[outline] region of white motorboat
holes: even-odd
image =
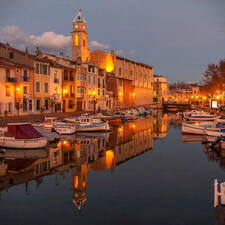
[[[183,122],[182,125],[182,133],[192,134],[203,135],[205,134],[205,130],[207,127],[211,127],[212,126],[212,122],[206,123],[189,123]]]
[[[45,130],[54,131],[59,134],[62,135],[69,134],[74,134],[76,131],[76,127],[75,125],[71,123],[59,122],[57,118],[55,117],[45,117],[45,121],[43,123],[39,124],[34,124],[32,125],[36,128],[43,128]]]
[[[225,128],[225,120],[223,119],[217,119],[219,120],[204,122],[199,122],[191,123],[183,122],[182,125],[182,133],[196,134],[201,135],[207,134],[207,131],[214,131],[212,132],[218,131],[222,128]],[[210,135],[213,136],[215,135]]]
[[[207,112],[201,111],[200,111],[193,110],[189,112],[185,112],[184,115],[183,113],[184,119],[188,120],[197,121],[212,121],[220,118],[221,117],[214,114],[211,114]]]
[[[61,135],[70,135],[75,133],[76,131],[76,125],[71,123],[58,122],[55,126],[54,124],[53,130],[54,128],[54,131]]]
[[[46,146],[48,142],[46,137],[45,137],[36,130],[31,124],[27,123],[9,123],[5,129],[4,131],[3,129],[0,135],[0,146],[5,148],[22,149],[37,149],[46,147]]]
[[[35,127],[39,127],[46,130],[52,131],[55,124],[56,126],[57,122],[58,122],[56,117],[45,117],[45,121],[43,123],[35,124],[31,124]]]
[[[93,116],[86,115],[82,115],[84,116],[76,117],[64,118],[64,121],[72,123],[81,124],[91,124],[96,123],[100,123],[104,122],[102,120],[98,118],[94,118]]]
[[[108,122],[104,122],[100,123],[81,123],[77,124],[76,129],[77,127],[77,132],[106,132],[110,131],[110,128]]]

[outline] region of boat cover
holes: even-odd
[[[38,132],[31,124],[8,124],[8,133],[17,139],[31,139],[43,137],[43,135]]]

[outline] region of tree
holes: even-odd
[[[225,59],[223,60],[219,60],[221,61],[217,64],[209,64],[205,72],[204,73],[204,77],[202,91],[212,95],[212,94],[216,93],[220,93],[224,92],[225,84]]]

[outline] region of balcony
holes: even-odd
[[[59,79],[58,78],[54,78],[54,83],[59,83]]]
[[[16,83],[17,82],[17,78],[15,77],[6,77],[6,82],[12,83]]]

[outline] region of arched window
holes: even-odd
[[[84,35],[83,38],[83,47],[86,47],[86,39]]]
[[[78,47],[79,43],[78,35],[75,35],[74,38],[74,43],[76,47],[77,45]]]

